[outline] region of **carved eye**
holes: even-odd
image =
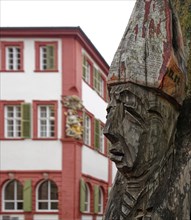
[[[154,116],[159,116],[160,118],[164,118],[163,117],[158,111],[151,109],[150,109],[147,111],[151,114],[156,115]]]
[[[124,105],[124,110],[129,114],[140,123],[142,123],[140,124],[144,123],[144,120],[139,113],[136,112],[134,108],[130,107],[131,106]]]

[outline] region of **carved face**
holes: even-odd
[[[108,114],[107,116],[107,120],[104,131],[105,136],[110,140],[111,146],[109,150],[111,160],[115,162],[118,169],[121,172],[127,177],[141,177],[141,176],[152,172],[160,163],[165,154],[169,151],[175,124],[177,117],[177,112],[171,104],[165,99],[159,96],[157,96],[155,92],[130,83],[117,85],[111,87],[110,94],[110,102],[107,109]]]

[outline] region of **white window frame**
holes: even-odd
[[[99,195],[98,204],[98,214],[103,214],[103,189],[102,191],[101,187],[99,187],[99,192],[98,190]]]
[[[56,127],[55,122],[56,124],[55,118],[55,110],[54,105],[39,105],[38,108],[38,138],[54,138],[55,136],[55,125]],[[46,117],[41,117],[41,108],[45,108],[46,110]],[[53,131],[54,135],[51,135],[51,125],[52,127],[51,122],[54,121],[54,127]],[[42,131],[42,121],[46,123],[45,126],[44,124],[45,129],[46,130]],[[54,113],[54,117],[52,116],[51,115],[51,108],[53,109]],[[42,132],[44,132],[44,135],[42,135]]]
[[[51,200],[51,182],[52,182],[56,185],[53,181],[49,180],[45,180],[45,181],[40,182],[37,187],[36,190],[36,210],[42,212],[57,212],[60,210],[58,209],[51,209],[51,203],[55,202],[56,204],[56,202],[59,203],[59,200]],[[42,200],[38,199],[39,191],[39,189],[42,183],[43,184],[44,182],[48,181],[48,199],[44,200]],[[39,204],[40,202],[44,202],[48,203],[48,209],[39,209]],[[58,186],[57,189],[58,191]]]
[[[55,57],[55,47],[52,45],[48,45],[44,46],[40,46],[40,70],[52,70],[54,69]],[[49,47],[52,47],[53,49],[53,53],[52,57],[48,57],[48,52],[47,48]],[[53,65],[52,68],[49,68],[48,63],[49,63],[52,58]]]
[[[20,70],[21,68],[21,48],[17,46],[7,46],[6,49],[6,70]],[[12,58],[10,58],[11,52],[8,50],[12,49],[13,50],[12,54]],[[10,68],[11,64],[13,68]],[[12,63],[9,62],[12,60]]]
[[[17,186],[18,182],[20,183],[19,181],[15,180],[11,180],[7,182],[3,185],[2,190],[2,210],[5,212],[22,212],[25,210],[21,209],[17,209],[17,204],[18,202],[23,203],[24,206],[24,201],[22,200],[18,200],[17,197]],[[5,191],[7,186],[10,182],[14,181],[14,200],[5,200]],[[5,209],[5,203],[9,203],[8,202],[14,203],[14,209]]]
[[[89,213],[90,211],[90,191],[89,187],[87,183],[85,183],[85,196],[84,207],[85,205],[84,213]]]
[[[103,132],[104,129],[102,125],[100,131],[100,138],[99,151],[102,153],[104,153],[105,149],[105,140]]]
[[[21,105],[6,105],[4,109],[5,113],[5,137],[8,138],[21,138],[21,110]],[[8,121],[12,121],[13,125],[12,124],[13,130],[13,136],[9,136],[9,132],[11,132],[8,127],[9,127]],[[11,107],[13,108],[13,117],[9,117],[8,114],[8,108]],[[20,116],[17,116],[18,112],[20,115]],[[19,107],[19,111],[18,109]]]
[[[91,119],[89,115],[85,113],[84,116],[84,144],[89,145],[90,147],[91,143]]]

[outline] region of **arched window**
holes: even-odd
[[[42,210],[51,211],[57,211],[58,209],[58,189],[56,185],[53,181],[47,180],[39,184],[39,186],[37,188],[37,210],[44,211]]]
[[[85,198],[84,203],[85,207],[84,212],[90,212],[90,191],[89,187],[87,183],[85,183]]]
[[[4,185],[3,190],[3,204],[4,210],[10,210],[14,211],[19,210],[23,210],[23,187],[21,183],[19,181],[15,180],[11,180]]]
[[[103,192],[101,188],[102,187],[99,187],[98,194],[98,213],[101,214],[103,213]]]

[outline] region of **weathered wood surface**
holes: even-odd
[[[189,61],[189,39],[182,35],[181,29],[176,11],[177,5],[169,0],[148,0],[146,1],[137,1],[128,25],[112,62],[108,78],[108,85],[110,100],[107,110],[108,111],[107,120],[104,131],[106,136],[111,142],[110,155],[111,160],[115,162],[118,172],[112,189],[110,195],[104,218],[106,220],[141,220],[145,219],[160,220],[190,220],[190,209],[191,203],[190,190],[190,166],[189,164],[191,152],[191,99],[187,92],[187,98],[185,99],[186,84],[187,74],[187,64]],[[188,46],[185,53],[183,44]]]
[[[191,0],[173,0],[173,3],[178,15],[180,22],[181,29],[182,31],[184,44],[185,48],[185,52],[188,74],[188,83],[187,94],[189,95],[191,92]]]

